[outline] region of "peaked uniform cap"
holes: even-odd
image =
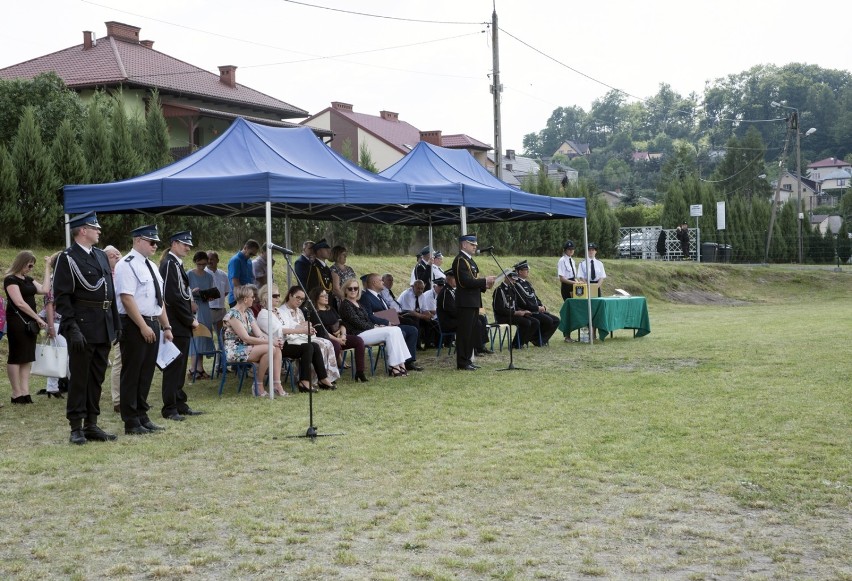
[[[156,242],[160,242],[160,239],[158,235],[158,230],[156,224],[141,226],[131,231],[131,237],[140,237],[144,239]]]
[[[516,271],[524,270],[525,269],[529,271],[530,267],[527,260],[524,260],[514,265],[513,268]]]
[[[88,226],[100,229],[101,227],[98,222],[96,212],[91,210],[90,212],[73,217],[69,220],[68,225],[72,229],[84,226]]]
[[[182,231],[173,234],[170,238],[170,243],[176,242],[180,242],[192,247],[193,245],[192,239],[192,235],[191,231]]]

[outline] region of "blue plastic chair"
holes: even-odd
[[[258,395],[258,369],[256,364],[252,362],[229,362],[227,358],[223,336],[223,329],[218,332],[221,366],[220,364],[221,377],[219,389],[219,397],[223,394],[225,382],[227,378],[228,369],[231,368],[236,374],[239,381],[237,393],[241,392],[243,381],[250,370],[253,376],[253,395]]]
[[[213,357],[213,364],[212,368],[211,379],[215,378],[216,374],[220,367],[221,347],[221,334],[214,335],[211,328],[203,324],[200,324],[193,332],[193,336],[190,342],[190,348],[188,362],[190,368],[192,369],[194,360],[196,356]],[[213,344],[213,351],[197,351],[195,338],[209,338]],[[196,376],[193,372],[190,382],[192,384],[195,382]],[[219,340],[219,346],[215,345],[217,340]]]
[[[443,346],[445,338],[448,340],[448,348],[447,346],[448,355],[451,355],[454,349],[453,343],[456,338],[456,332],[452,331],[444,332],[440,325],[439,320],[437,323],[439,336],[437,344],[436,357],[440,356]]]

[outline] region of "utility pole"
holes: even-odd
[[[501,98],[500,94],[503,88],[500,82],[499,61],[498,30],[498,19],[496,11],[496,0],[495,1],[492,16],[492,32],[493,64],[491,92],[493,97],[494,121],[495,172],[497,178],[502,180],[502,147],[501,106]]]
[[[798,109],[794,109],[791,119],[792,128],[795,132],[796,136],[797,164],[797,208],[798,230],[798,260],[799,264],[803,264],[803,230],[802,221],[803,219],[801,193],[802,186],[801,169],[801,150],[800,146],[801,140],[801,135],[799,129],[799,114]]]

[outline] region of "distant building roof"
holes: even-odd
[[[447,148],[462,149],[477,149],[487,151],[493,149],[491,146],[467,135],[463,134],[456,134],[452,135],[446,135],[442,136],[442,146]]]
[[[236,82],[236,66],[220,66],[220,74],[212,73],[153,49],[153,41],[139,40],[140,28],[116,22],[107,22],[107,37],[96,39],[91,32],[84,32],[84,43],[21,63],[0,69],[0,79],[31,78],[43,73],[55,72],[69,88],[77,90],[120,86],[154,88],[161,92],[200,99],[217,104],[237,105],[256,109],[259,113],[274,114],[281,118],[298,118],[307,116],[308,112]]]
[[[829,157],[812,163],[807,166],[808,169],[815,169],[833,167],[841,168],[842,167],[852,167],[852,163],[839,159],[833,157]]]

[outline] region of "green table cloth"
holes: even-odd
[[[601,340],[614,331],[620,329],[633,329],[635,338],[650,334],[650,325],[646,297],[606,297],[591,299],[592,307],[592,322]],[[565,300],[560,312],[560,319],[559,330],[566,333],[588,326],[588,308],[586,299],[570,299]]]

